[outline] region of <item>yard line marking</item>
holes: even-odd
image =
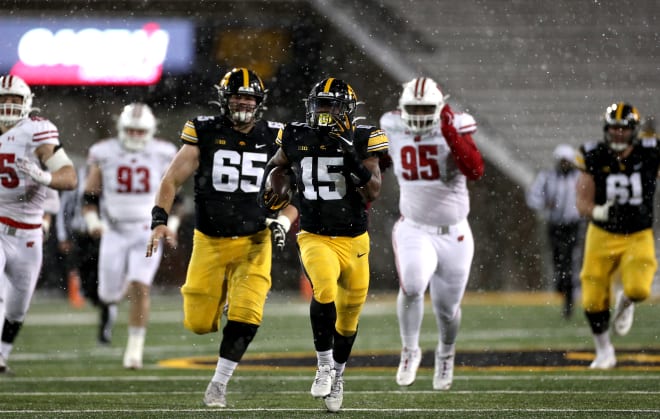
[[[511,376],[495,375],[483,375],[455,376],[453,381],[518,381],[525,380],[536,381],[540,380],[549,381],[617,381],[635,380],[660,381],[660,375],[656,374],[642,375],[606,375],[556,376],[539,374],[535,375],[515,375]],[[106,382],[110,376],[98,376],[94,377],[82,376],[20,377],[14,376],[9,380],[0,382],[0,386],[5,383],[59,382]],[[113,381],[131,382],[174,381],[206,381],[211,378],[205,371],[199,375],[165,376],[150,375],[112,376]],[[232,377],[232,381],[309,381],[311,377],[306,375],[272,376],[242,375],[236,375]],[[373,381],[394,380],[393,375],[352,375],[350,373],[345,375],[346,381]],[[398,390],[405,393],[405,390]]]
[[[529,413],[608,413],[660,413],[660,409],[590,409],[568,408],[564,409],[548,408],[522,408],[518,409],[502,408],[485,409],[453,408],[430,409],[424,408],[387,408],[383,409],[371,408],[342,408],[341,412],[361,412],[370,413],[374,412],[401,413],[487,413],[513,412],[518,413],[522,412]],[[217,414],[248,412],[257,412],[261,413],[274,412],[290,412],[294,413],[307,412],[325,413],[325,409],[313,408],[245,408],[241,409],[233,408],[209,408],[205,409],[72,409],[50,410],[0,410],[0,413],[25,414],[32,414],[48,412],[50,414],[92,413],[176,413],[213,412]]]
[[[168,391],[164,392],[150,391],[136,391],[129,392],[119,391],[115,392],[111,391],[92,391],[88,392],[82,391],[53,391],[49,392],[41,391],[31,392],[27,391],[23,392],[4,392],[0,393],[0,399],[5,396],[73,396],[77,395],[94,396],[106,396],[139,397],[149,395],[198,395],[201,391]],[[647,395],[660,394],[660,391],[643,391],[639,390],[629,391],[598,391],[584,390],[580,391],[564,390],[549,390],[545,391],[535,390],[528,391],[524,390],[456,390],[448,393],[459,395],[490,394],[524,395],[547,394],[555,395],[574,394],[582,394],[586,395],[593,394],[599,395],[606,394]],[[360,395],[399,395],[403,394],[414,395],[438,394],[438,390],[358,390],[347,392],[345,394]],[[305,395],[309,393],[308,391],[279,390],[277,391],[269,391],[268,394],[287,395]],[[245,391],[228,389],[228,395],[254,394],[250,391]]]

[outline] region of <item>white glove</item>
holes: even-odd
[[[614,201],[609,201],[602,205],[597,205],[593,207],[592,214],[592,219],[596,221],[607,222],[609,218],[609,211],[610,207],[614,204]]]
[[[98,213],[95,211],[89,211],[84,214],[83,218],[86,224],[87,230],[88,233],[93,235],[96,234],[100,235],[104,233],[105,227],[104,223],[100,219]]]
[[[286,233],[289,231],[291,224],[290,220],[284,215],[279,215],[277,219],[266,218],[266,225],[270,228],[272,236],[273,243],[276,248],[280,251],[284,249],[286,241]]]
[[[52,175],[48,172],[43,170],[34,162],[30,160],[23,158],[18,158],[16,161],[16,165],[18,169],[22,172],[26,174],[39,183],[47,186],[51,184],[52,179]]]

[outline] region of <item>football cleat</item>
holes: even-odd
[[[595,369],[606,370],[614,368],[616,365],[616,359],[614,347],[610,344],[605,350],[601,351],[596,351],[596,355],[595,358],[588,368]]]
[[[396,381],[399,386],[408,386],[414,383],[417,371],[421,362],[422,355],[420,347],[414,350],[410,350],[404,347],[401,353],[401,357],[396,376]]]
[[[329,412],[338,412],[341,408],[343,400],[343,375],[339,375],[334,377],[332,384],[330,394],[324,398],[324,400],[326,407]]]
[[[124,355],[123,360],[123,364],[124,368],[129,369],[137,370],[142,368],[143,364],[143,356],[144,336],[129,336],[126,349]]]
[[[310,391],[312,396],[317,398],[322,397],[328,396],[331,392],[332,384],[334,380],[336,372],[330,365],[325,364],[319,366],[316,372],[315,378]]]
[[[454,358],[455,358],[454,354],[442,355],[438,352],[436,352],[435,361],[435,370],[433,380],[433,390],[450,390],[453,380]]]
[[[7,366],[5,358],[1,355],[0,356],[0,374],[4,374],[8,372],[9,370],[9,368]]]
[[[226,407],[226,385],[218,382],[211,381],[208,386],[205,393],[203,401],[206,406],[211,407]]]
[[[613,319],[613,328],[616,334],[620,336],[624,336],[628,334],[633,323],[634,317],[634,303],[630,301],[627,301],[628,304],[626,308],[626,301],[627,299],[623,291],[619,291],[617,294]]]

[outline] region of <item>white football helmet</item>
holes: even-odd
[[[143,103],[133,103],[125,106],[117,121],[118,137],[123,147],[130,151],[141,151],[152,140],[156,130],[156,120],[149,106]]]
[[[446,98],[432,79],[424,77],[420,77],[412,80],[403,85],[403,91],[399,100],[399,107],[401,111],[401,116],[404,122],[414,134],[423,134],[429,132],[438,125],[440,118],[440,112],[444,105]]]
[[[0,103],[0,125],[10,126],[27,117],[32,110],[32,105],[33,95],[29,86],[20,77],[12,75],[4,75],[0,77],[0,96],[9,95],[22,96],[22,103]]]

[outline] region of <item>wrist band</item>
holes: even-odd
[[[163,208],[158,206],[154,206],[151,213],[152,215],[151,229],[153,230],[156,226],[161,225],[167,225],[168,221],[168,214]]]

